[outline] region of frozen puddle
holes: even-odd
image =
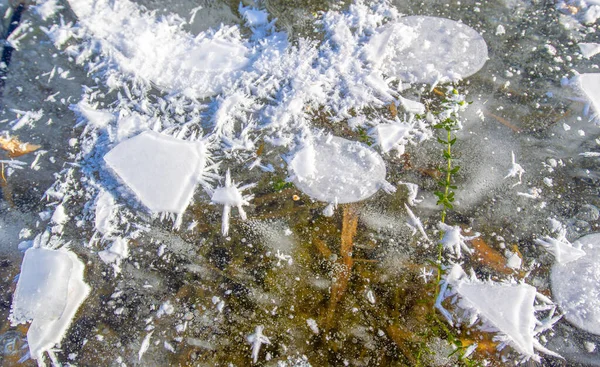
[[[400,18],[397,22],[385,25],[370,42],[368,58],[376,63],[386,74],[400,77],[403,81],[434,84],[462,79],[475,73],[481,69],[487,60],[488,54],[486,42],[478,32],[466,25],[449,19],[425,16],[410,16]]]
[[[600,234],[590,234],[579,239],[573,244],[581,247],[585,255],[566,263],[557,263],[552,267],[551,274],[552,291],[553,295],[568,321],[577,327],[593,334],[600,335]]]
[[[385,164],[380,155],[363,144],[338,137],[330,136],[321,136],[316,138],[295,154],[289,165],[291,178],[295,185],[304,193],[317,200],[329,203],[340,204],[361,201],[375,194],[380,188],[385,187],[389,188],[390,184],[385,180],[386,172]]]
[[[68,329],[79,307],[87,297],[91,289],[83,280],[84,265],[72,251],[62,249],[56,250],[41,248],[30,248],[25,253],[18,282],[14,295],[11,313],[11,321],[13,325],[23,323],[31,322],[27,335],[27,339],[31,356],[42,364],[44,352],[52,353],[52,349],[61,341]]]
[[[151,131],[147,131],[120,143],[103,157],[107,164],[136,195],[139,200],[153,212],[166,212],[180,214],[186,209],[202,176],[203,171],[206,164],[206,153],[203,143],[186,141]]]

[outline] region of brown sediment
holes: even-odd
[[[357,230],[358,222],[358,214],[355,208],[351,205],[343,205],[343,217],[340,252],[341,258],[337,262],[339,270],[336,273],[331,288],[331,294],[325,324],[328,330],[333,326],[336,312],[337,305],[343,297],[347,289],[354,261],[352,257],[353,244],[353,240]]]
[[[325,259],[330,259],[332,255],[332,252],[322,240],[316,237],[312,238],[312,242],[321,254]]]
[[[392,118],[396,118],[398,113],[397,108],[394,102],[389,105],[389,108],[390,114]]]
[[[479,262],[487,266],[500,273],[505,274],[512,274],[515,272],[506,265],[507,259],[497,251],[488,245],[484,240],[478,237],[471,240],[472,245]]]

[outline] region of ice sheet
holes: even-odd
[[[130,189],[134,192],[141,202],[154,212],[161,212],[182,213],[186,208],[194,192],[195,188],[201,179],[201,175],[205,166],[205,149],[203,143],[186,141],[151,131],[146,131],[132,138],[122,142],[108,152],[104,158],[108,166],[112,168]]]

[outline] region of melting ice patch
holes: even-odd
[[[290,178],[301,191],[314,199],[330,203],[340,204],[361,201],[373,195],[381,188],[394,189],[385,179],[386,173],[385,163],[380,155],[363,144],[332,136],[320,136],[296,153],[289,164]]]
[[[90,289],[83,279],[84,264],[70,251],[62,249],[56,250],[41,248],[30,248],[25,253],[19,278],[13,300],[10,319],[13,325],[22,323],[31,322],[27,335],[30,353],[33,358],[41,362],[44,352],[48,351],[61,341],[78,309],[88,295]]]
[[[132,138],[122,142],[105,155],[104,160],[136,195],[141,202],[154,212],[167,212],[181,214],[187,207],[197,185],[202,179],[202,174],[206,164],[206,153],[204,143],[197,141],[193,142],[181,140],[176,138],[151,131],[146,131]]]
[[[89,0],[69,0],[69,4],[79,19],[79,23],[91,33],[98,41],[103,54],[117,64],[121,70],[151,82],[166,90],[181,92],[192,98],[204,98],[221,92],[222,87],[237,78],[239,70],[243,69],[249,62],[247,55],[249,51],[240,37],[238,27],[223,27],[220,34],[203,33],[194,37],[180,29],[182,21],[174,17],[157,19],[153,14],[143,12],[141,7],[131,1]]]
[[[407,82],[416,82],[434,84],[461,79],[470,76],[482,68],[488,58],[488,54],[486,42],[478,32],[466,25],[449,19],[425,16],[410,16],[401,18],[396,22],[392,22],[379,29],[379,34],[371,39],[367,57],[387,75],[398,77]]]
[[[554,263],[551,272],[551,280],[553,296],[569,322],[579,328],[593,334],[600,335],[600,234],[594,233],[583,237],[576,241],[574,245],[580,245],[585,251],[585,255],[567,263]]]

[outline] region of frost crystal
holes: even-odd
[[[522,174],[526,172],[525,171],[520,164],[517,163],[516,160],[514,152],[511,151],[512,161],[512,166],[508,173],[504,178],[505,179],[511,177],[516,177],[518,176],[519,181],[513,185],[513,187],[518,185],[522,183]]]
[[[220,187],[216,188],[212,194],[211,201],[214,203],[223,205],[222,228],[223,237],[227,235],[229,230],[229,220],[231,209],[233,206],[237,207],[240,216],[242,220],[246,220],[246,214],[243,208],[244,205],[248,205],[250,200],[251,200],[253,195],[243,196],[241,192],[256,185],[252,184],[246,185],[238,188],[231,179],[229,170],[227,170],[225,178],[225,185]]]
[[[464,236],[461,234],[462,230],[459,226],[450,226],[444,223],[438,223],[438,228],[444,232],[441,242],[444,248],[449,251],[457,258],[461,258],[462,256],[461,249],[465,251],[470,254],[474,251],[466,245],[466,241],[469,241],[475,238],[479,237],[479,232],[472,236]]]
[[[252,346],[252,358],[254,363],[257,363],[260,349],[263,344],[270,344],[269,338],[264,335],[263,332],[264,327],[261,325],[255,327],[255,333],[248,336],[247,340]]]

